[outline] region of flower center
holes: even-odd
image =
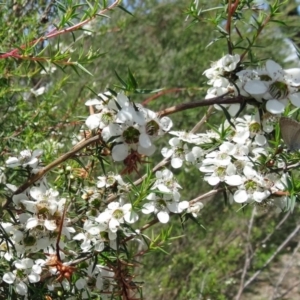
[[[276,99],[283,99],[287,97],[289,90],[288,92],[288,87],[285,83],[277,81],[270,85],[269,90],[270,94]]]
[[[138,143],[140,134],[139,130],[138,130],[132,126],[131,126],[124,130],[123,135],[124,141],[128,144],[133,144]]]
[[[251,123],[249,127],[250,132],[253,133],[258,133],[260,131],[261,127],[259,123],[257,122],[253,122],[255,123]]]
[[[256,182],[252,180],[248,180],[245,184],[245,187],[248,192],[252,192],[256,190],[257,190],[257,184]]]
[[[223,178],[224,178],[224,177],[226,173],[226,168],[224,167],[219,166],[216,170],[216,172],[215,172],[218,177]]]
[[[163,199],[159,198],[161,199],[157,199],[155,207],[159,210],[161,210],[165,208],[166,207],[166,203]]]
[[[123,218],[124,214],[122,210],[121,209],[117,209],[113,212],[112,216],[116,219],[120,219]]]
[[[158,123],[153,120],[152,120],[146,124],[146,131],[148,135],[152,136],[157,135],[159,128],[159,127]]]
[[[108,123],[113,122],[114,118],[114,115],[110,112],[106,112],[104,113],[103,113],[101,118],[102,120],[105,124],[110,124]]]

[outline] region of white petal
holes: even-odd
[[[128,212],[128,213],[124,215],[124,219],[127,223],[132,224],[136,222],[139,218],[139,217],[135,212],[132,211]]]
[[[266,110],[273,114],[278,114],[283,113],[285,109],[285,105],[281,102],[275,99],[272,100],[268,100],[266,104]]]
[[[16,277],[14,273],[10,272],[6,273],[5,273],[2,278],[4,282],[9,283],[7,284],[12,284],[14,281]]]
[[[169,144],[174,147],[177,147],[180,143],[180,139],[176,137],[174,137],[169,140]]]
[[[265,94],[268,90],[268,88],[262,81],[258,80],[251,80],[246,83],[244,87],[245,91],[249,93],[251,95],[261,95]]]
[[[13,157],[9,157],[6,161],[7,168],[8,167],[13,168],[20,165],[20,163],[18,159],[19,158]]]
[[[35,283],[40,281],[40,276],[39,274],[31,273],[32,274],[28,275],[29,282],[31,283]]]
[[[115,210],[119,208],[120,207],[120,203],[115,201],[113,202],[111,202],[108,204],[108,208],[111,210]]]
[[[55,220],[45,220],[44,224],[46,229],[50,231],[54,231],[57,227],[56,222]]]
[[[129,100],[127,96],[121,93],[120,92],[117,96],[117,101],[120,106],[123,107],[129,106],[130,104]]]
[[[243,130],[245,131],[236,132],[233,138],[233,142],[234,141],[237,143],[241,144],[245,143],[245,141],[249,138],[250,134],[249,130]]]
[[[165,211],[160,211],[159,213],[158,211],[157,217],[161,223],[165,223],[164,224],[168,222],[170,217],[169,218],[169,214]]]
[[[93,226],[91,227],[86,231],[92,235],[98,235],[100,232],[100,228],[97,226]],[[73,240],[75,238],[74,236]]]
[[[91,100],[87,100],[85,103],[86,106],[99,105],[101,105],[103,102],[97,99],[89,99]]]
[[[41,274],[42,270],[42,269],[41,265],[39,265],[35,264],[34,266],[33,264],[32,271],[33,272],[36,274]]]
[[[142,135],[141,133],[139,137],[139,141],[140,145],[144,148],[148,148],[151,147],[152,143],[148,134],[142,133]]]
[[[174,169],[175,168],[180,168],[182,166],[183,162],[181,158],[177,157],[173,158],[172,157],[171,164]]]
[[[161,155],[162,153],[163,157],[168,158],[172,156],[174,152],[173,150],[166,147],[163,147],[161,151]]]
[[[266,69],[268,73],[274,81],[275,80],[281,78],[283,74],[283,71],[281,66],[272,60],[267,60],[266,65]]]
[[[233,197],[235,202],[239,203],[243,203],[247,201],[248,199],[248,195],[246,191],[244,190],[237,190],[234,194],[234,196]]]
[[[79,279],[75,282],[75,284],[76,288],[80,290],[86,287],[87,283],[85,279],[81,278]]]
[[[269,191],[260,192],[256,191],[253,194],[253,198],[256,202],[260,202],[269,197],[270,193]]]
[[[231,104],[228,109],[228,111],[231,116],[235,116],[237,114],[240,109],[240,104]]]
[[[293,105],[297,107],[300,107],[300,93],[293,93],[295,94],[291,94],[289,97],[290,100]]]
[[[243,170],[244,175],[249,179],[250,179],[257,175],[257,172],[250,166],[246,165]]]
[[[156,146],[152,144],[150,147],[146,148],[145,148],[140,145],[138,145],[138,153],[148,156],[152,156],[155,152],[156,148]]]
[[[120,145],[115,145],[112,150],[112,158],[116,161],[122,161],[128,156],[129,152],[129,148],[127,144],[118,144]]]
[[[45,189],[44,189],[40,187],[33,187],[30,189],[30,193],[31,197],[32,197],[36,200],[40,200],[43,196],[45,192]]]
[[[284,70],[286,76],[285,76],[288,83],[289,84],[294,86],[298,86],[300,83],[300,68],[294,68],[290,69]]]
[[[112,232],[117,232],[118,228],[119,228],[120,224],[118,220],[114,218],[112,218],[109,223],[109,227]]]
[[[255,142],[260,146],[264,146],[266,144],[267,140],[265,136],[260,134],[257,134],[255,137]]]
[[[172,120],[168,117],[164,117],[160,119],[160,123],[162,127],[163,130],[165,131],[169,131],[173,125],[173,124]]]
[[[26,223],[26,229],[31,229],[37,226],[38,226],[38,219],[34,217],[30,218],[29,218]]]
[[[214,186],[220,182],[220,178],[216,176],[209,176],[211,177],[206,177],[207,182],[211,185]]]
[[[237,186],[242,184],[243,182],[241,176],[237,175],[232,175],[230,176],[225,176],[225,183],[231,186]]]
[[[153,203],[145,203],[142,208],[142,213],[146,214],[150,214],[150,213],[154,212],[154,210],[155,208]]]
[[[28,269],[32,268],[33,264],[34,264],[32,259],[28,258],[24,258],[24,259],[16,261],[15,266],[16,268],[21,269]]]
[[[179,202],[179,209],[181,212],[188,208],[189,206],[189,202],[187,201],[183,201]]]
[[[92,114],[94,115],[90,115],[86,120],[85,123],[87,127],[91,130],[98,128],[100,125],[101,119],[101,115],[99,114]]]
[[[18,282],[20,283],[16,284],[16,292],[20,295],[25,296],[27,293],[27,289],[28,291],[27,285],[23,282]]]

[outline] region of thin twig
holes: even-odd
[[[32,41],[25,45],[23,45],[10,51],[0,55],[0,59],[4,59],[10,57],[21,58],[22,60],[23,56],[18,54],[20,50],[20,49],[24,49],[29,46],[32,46],[44,41],[58,36],[64,34],[72,32],[80,28],[91,21],[99,15],[101,15],[117,6],[120,2],[122,0],[116,0],[116,1],[106,8],[100,11],[96,14],[87,19],[72,26],[71,27],[59,30],[55,29],[53,30],[45,36],[39,38]],[[24,59],[29,59],[29,57],[25,56],[24,55]],[[33,60],[37,57],[32,57],[32,61]]]
[[[274,300],[277,298],[276,294],[277,294],[279,287],[284,279],[289,270],[294,266],[295,260],[295,256],[297,253],[300,247],[300,242],[298,242],[297,247],[295,247],[291,256],[289,256],[289,260],[286,264],[279,277],[275,286],[273,290],[273,294],[271,299]]]
[[[297,226],[293,231],[285,240],[277,249],[273,254],[259,270],[253,274],[249,280],[245,283],[243,287],[244,289],[251,284],[266,267],[270,264],[279,253],[290,241],[296,235],[300,229],[300,225],[297,225]]]
[[[195,133],[199,131],[199,130],[208,119],[212,113],[214,109],[214,107],[213,106],[209,106],[206,113],[199,122],[195,125],[191,131],[191,133]]]
[[[239,290],[236,297],[236,300],[238,300],[241,298],[244,288],[244,284],[247,273],[250,263],[251,260],[249,255],[250,241],[251,229],[252,231],[254,221],[254,217],[256,213],[256,208],[254,205],[252,212],[248,227],[248,231],[246,239],[245,252],[246,255],[244,265],[243,271],[241,276],[241,280]]]
[[[183,111],[188,109],[200,107],[213,105],[214,104],[234,104],[241,103],[246,99],[242,96],[238,96],[231,98],[225,98],[226,95],[222,95],[224,96],[221,96],[209,99],[205,99],[198,101],[176,105],[172,107],[167,108],[158,112],[159,117],[160,116],[166,116],[172,114],[176,112]]]
[[[91,144],[100,140],[101,140],[101,136],[97,135],[82,141],[73,148],[73,149],[66,153],[61,156],[48,165],[43,168],[37,173],[31,177],[21,186],[16,190],[14,194],[18,194],[24,191],[25,190],[34,183],[40,179],[49,171],[61,163],[72,157],[78,152]]]

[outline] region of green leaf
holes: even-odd
[[[90,75],[91,76],[93,76],[93,74],[91,73],[79,63],[77,62],[75,63],[76,65],[77,66],[86,73]]]
[[[132,16],[133,18],[134,16],[134,15],[122,6],[120,6],[122,5],[116,6],[126,13]]]

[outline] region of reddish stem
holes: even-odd
[[[21,49],[24,49],[29,46],[35,45],[48,39],[67,33],[74,31],[80,28],[94,19],[98,15],[104,14],[106,12],[112,9],[119,4],[120,0],[116,0],[109,6],[107,8],[100,11],[98,13],[91,17],[83,21],[68,28],[59,30],[55,29],[53,30],[45,36],[39,38],[32,41],[25,45],[20,46]],[[20,50],[19,48],[16,48],[6,53],[0,55],[0,59],[3,59],[11,57],[23,59],[37,60],[39,60],[33,57],[25,56],[27,58],[25,58],[21,55],[18,54]]]

